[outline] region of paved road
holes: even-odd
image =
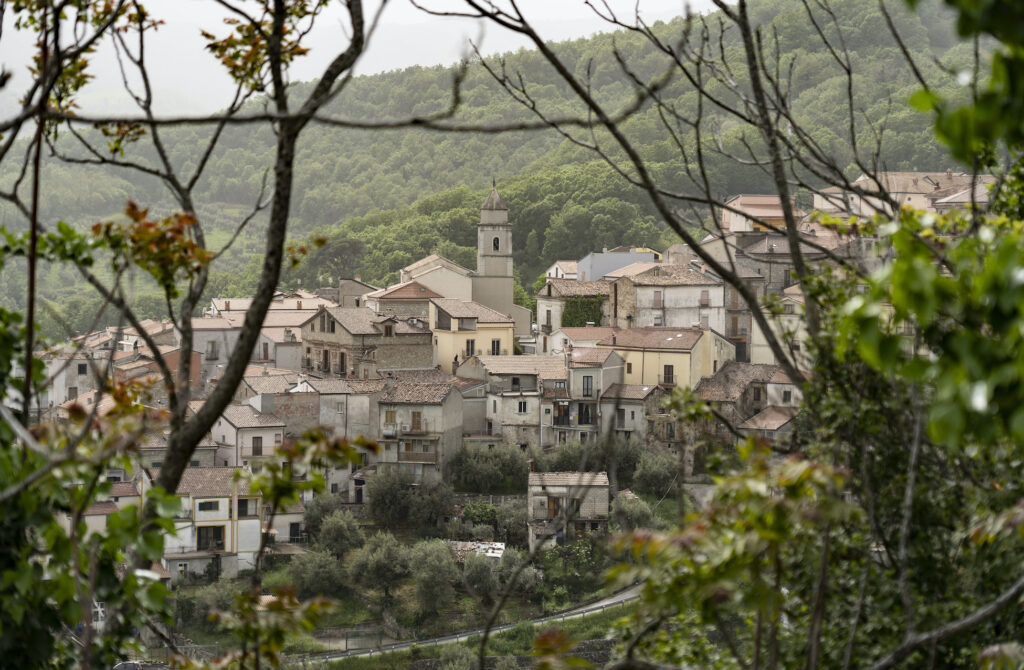
[[[363,649],[328,653],[323,655],[310,656],[309,660],[332,660],[357,656],[367,656],[410,648],[414,644],[420,647],[433,646],[464,641],[473,636],[482,635],[483,629],[477,629],[456,634],[429,639],[400,642],[372,649]],[[637,598],[641,585],[634,585],[598,601],[558,614],[533,619],[531,623],[536,626],[581,617],[586,615],[604,611],[612,607],[620,606]],[[497,625],[491,629],[491,635],[512,629],[517,623]],[[292,657],[291,662],[302,662],[300,657]]]

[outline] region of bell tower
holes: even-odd
[[[513,278],[512,239],[512,231],[508,216],[508,208],[496,190],[496,184],[492,183],[492,190],[482,206],[478,232],[477,276]]]

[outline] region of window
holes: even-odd
[[[792,397],[791,391],[786,390],[788,391],[783,391],[783,402],[787,403],[791,401],[791,397]]]
[[[190,466],[193,467],[199,467],[200,465],[200,461],[198,460],[191,460],[190,462]]]
[[[631,420],[635,420],[635,411],[633,410],[630,411],[630,416]]]
[[[262,456],[262,436],[257,436],[252,438],[252,454],[255,456]]]
[[[594,413],[592,405],[581,403],[579,406],[578,421],[580,425],[593,425],[593,415]]]
[[[511,386],[513,391],[519,391],[521,387],[521,381],[519,377],[512,377],[511,382]]]
[[[593,377],[588,375],[589,376],[583,376],[583,388],[582,393],[583,397],[593,397]]]
[[[258,515],[258,499],[254,499],[240,498],[238,501],[238,518],[247,517],[254,517]]]
[[[280,445],[282,442],[282,434],[280,433],[276,433],[274,439],[275,446],[276,445]]]
[[[206,354],[206,360],[218,360],[218,343],[215,339],[207,341]]]
[[[753,391],[753,400],[756,401],[760,401],[761,397],[760,388],[754,388]]]
[[[68,399],[71,400],[76,399],[78,395],[78,391],[77,387],[69,387],[68,392]]]
[[[554,383],[554,388],[557,389],[565,389],[566,387],[566,382],[563,380],[556,380]]]
[[[86,375],[87,373],[87,364],[83,363],[79,363],[77,367],[78,371],[78,375]]]
[[[670,384],[674,383],[674,365],[665,365],[663,369],[663,383]]]
[[[411,416],[411,429],[416,432],[423,430],[422,415],[422,411],[412,411]]]
[[[517,410],[519,414],[525,414],[527,411],[527,402],[525,401],[519,401],[518,404],[518,410]]]
[[[627,374],[631,374],[633,370],[632,369],[632,363],[627,361],[626,366],[626,372]]]
[[[791,304],[785,304],[783,307],[783,313],[786,314],[793,314],[794,312],[794,306]]]
[[[385,410],[385,423],[392,424],[396,423],[396,410]]]
[[[219,511],[219,501],[203,501],[198,503],[198,511]]]
[[[800,350],[800,344],[798,341],[794,341],[792,348],[794,352],[799,352]]]
[[[717,372],[718,365],[718,361],[714,359],[713,364],[713,372]]]
[[[200,551],[209,551],[224,550],[224,526],[204,526],[197,529],[197,549]]]
[[[653,308],[663,308],[663,296],[661,290],[655,290],[653,293]]]
[[[616,408],[616,424],[617,428],[623,428],[625,423],[625,412],[624,408]]]
[[[653,327],[660,327],[664,325],[662,315],[660,314],[655,314],[653,317]]]
[[[675,438],[675,425],[672,421],[666,424],[666,439],[670,439],[670,440]]]
[[[492,241],[492,246],[494,251],[499,251],[500,247],[500,241],[498,237],[494,237]]]
[[[151,463],[151,467],[154,468],[158,469],[162,467],[162,461],[154,461]]]
[[[389,324],[384,326],[384,337],[394,337],[394,326]]]
[[[492,413],[496,413],[497,411],[496,403],[496,399],[493,399],[492,402]]]
[[[326,314],[322,312],[320,315],[320,320],[319,318],[320,326],[320,331],[325,333],[326,329]]]
[[[336,324],[335,319],[331,318],[328,323],[328,332],[332,333],[336,332]]]
[[[492,339],[491,344],[491,355],[500,355],[501,351],[501,339]]]
[[[701,291],[700,302],[700,307],[706,307],[710,306],[710,299],[709,290],[705,289]]]
[[[334,493],[338,493],[339,489],[338,483],[332,483],[331,486],[331,492]]]
[[[467,358],[473,356],[475,353],[475,339],[467,339],[465,347],[465,355]]]

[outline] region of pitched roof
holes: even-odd
[[[781,370],[780,366],[729,361],[712,376],[703,378],[696,386],[695,393],[706,401],[721,402],[734,402],[739,399],[749,385],[756,382],[766,383]]]
[[[574,367],[592,367],[602,365],[614,352],[610,349],[604,349],[593,347],[575,347],[570,354],[571,364]]]
[[[289,392],[293,385],[286,377],[278,375],[256,376],[244,377],[243,381],[255,394],[272,394]]]
[[[274,415],[262,413],[258,411],[250,405],[233,403],[226,406],[222,413],[222,417],[237,428],[276,427],[285,427],[284,423]],[[188,403],[191,410],[198,411],[205,401],[199,400]]]
[[[409,300],[424,300],[443,297],[441,295],[415,281],[410,281],[398,284],[387,288],[378,290],[367,294],[367,297],[382,299]]]
[[[576,274],[578,271],[578,261],[574,260],[559,260],[554,263],[561,269],[563,273],[570,274]]]
[[[542,379],[549,379],[558,380],[566,378],[566,367],[564,359],[560,356],[542,355],[478,355],[477,358],[489,374],[506,375],[518,374],[537,375]]]
[[[441,404],[453,389],[455,385],[448,383],[424,383],[406,382],[399,380],[391,390],[386,390],[379,402],[383,404]]]
[[[119,481],[112,484],[109,497],[136,497],[140,495],[134,483],[129,481]]]
[[[275,295],[269,306],[269,310],[276,311],[282,310],[301,311],[318,308],[322,306],[327,307],[337,305],[336,301],[304,292],[291,294],[287,297],[280,293]],[[217,312],[246,312],[252,303],[252,298],[215,298],[211,301]]]
[[[551,286],[551,297],[602,296],[610,295],[610,283],[605,281],[580,281],[573,279],[565,279],[547,278],[547,285]],[[546,297],[547,292],[545,288],[542,295],[536,297]]]
[[[84,515],[89,516],[108,515],[118,512],[118,508],[116,504],[111,501],[95,501],[86,508]]]
[[[494,186],[488,195],[482,207],[482,210],[508,210],[507,206],[497,191],[495,186]]]
[[[739,194],[726,201],[726,204],[747,214],[752,217],[762,218],[767,217],[783,217],[782,201],[779,195],[751,194]],[[793,203],[793,214],[796,219],[802,218],[805,214]],[[733,213],[723,209],[723,218]]]
[[[378,371],[383,376],[398,379],[404,381],[420,383],[446,383],[452,381],[452,376],[444,372],[438,367],[428,368],[393,369]]]
[[[315,309],[309,310],[306,309],[302,310],[286,310],[268,311],[262,324],[264,328],[271,327],[299,327],[309,319],[309,317],[317,313]]]
[[[335,307],[326,310],[345,330],[354,335],[374,335],[383,333],[383,322],[392,321],[395,327],[395,334],[423,334],[429,332],[426,328],[414,325],[410,321],[396,318],[391,316],[381,315],[366,307],[347,308]],[[307,322],[318,316],[314,314]]]
[[[589,326],[587,327],[562,327],[559,331],[572,340],[595,340],[599,341],[609,337],[620,329],[613,327]]]
[[[644,328],[621,329],[611,336],[599,341],[598,345],[616,348],[635,348],[658,349],[681,350],[688,351],[692,349],[700,339],[705,331],[700,329],[688,328],[646,327]]]
[[[799,412],[800,407],[784,407],[770,406],[761,411],[738,426],[742,430],[777,430],[791,421]]]
[[[615,270],[603,276],[607,279],[615,279],[626,276],[631,277],[648,271],[663,264],[657,261],[640,261]]]
[[[382,379],[341,379],[337,378],[327,379],[315,379],[311,378],[306,381],[312,388],[322,395],[352,394],[357,395],[367,394],[382,391],[386,382]]]
[[[609,486],[609,480],[606,472],[530,472],[528,478],[528,486]]]
[[[431,301],[450,316],[454,318],[475,318],[482,323],[513,323],[512,318],[477,302],[445,298],[436,298]]]
[[[194,317],[190,320],[193,331],[218,330],[229,330],[240,329],[244,321],[243,315],[239,314],[229,314],[229,315],[218,317],[211,316],[203,317]]]
[[[216,497],[232,495],[233,491],[240,495],[249,495],[249,480],[244,475],[244,470],[232,467],[187,467],[183,472],[177,491],[178,494],[184,494],[196,497]],[[239,480],[235,480],[235,472],[240,472]]]
[[[465,276],[473,274],[470,270],[447,258],[437,254],[431,254],[401,269],[403,273],[410,273],[422,269],[426,270],[433,267],[443,266]]]
[[[645,399],[659,388],[657,385],[621,384],[612,384],[608,388],[602,395],[602,399],[641,400]]]
[[[243,377],[268,376],[283,376],[293,383],[297,380],[299,372],[292,370],[277,368],[267,367],[261,364],[248,364],[244,370]],[[211,377],[211,381],[218,379],[220,373],[218,372]]]
[[[268,339],[276,344],[287,344],[292,343],[297,344],[301,344],[302,340],[301,335],[301,330],[298,326],[288,327],[268,327],[264,326],[261,330],[261,334]]]
[[[631,277],[631,281],[637,285],[670,286],[722,286],[721,280],[702,273],[688,266],[678,265],[663,265],[654,267],[649,270]]]

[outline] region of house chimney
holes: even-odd
[[[952,176],[952,170],[949,168],[947,168],[946,174],[947,178],[951,178]]]
[[[702,315],[700,318],[700,330],[709,330],[709,317],[706,315]]]
[[[361,275],[359,274],[355,274],[354,276],[354,280],[358,282],[361,282]]]
[[[262,376],[268,376],[269,374],[268,367],[266,363],[263,364]]]
[[[608,253],[608,249],[607,246],[605,246],[602,248],[602,252],[604,253]]]
[[[226,300],[224,304],[224,307],[225,311],[229,311],[230,309],[230,301],[228,300]]]
[[[614,332],[612,335],[612,345],[615,345],[616,343],[616,335]]]

